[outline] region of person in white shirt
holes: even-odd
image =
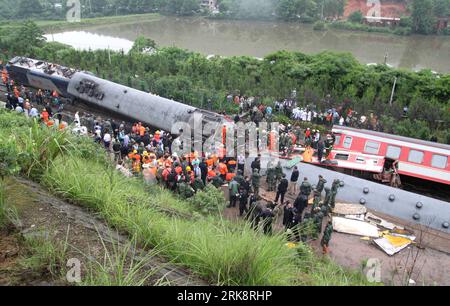
[[[104,145],[106,149],[109,149],[111,144],[111,139],[112,141],[111,135],[109,133],[105,133],[105,134],[103,138]]]
[[[30,117],[35,118],[39,116],[39,113],[37,109],[33,106],[32,107],[29,113],[29,115]]]

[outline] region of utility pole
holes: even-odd
[[[384,65],[387,65],[388,56],[388,52],[385,53],[384,61]]]
[[[324,18],[324,8],[325,0],[323,0],[322,3],[321,18],[322,21]]]
[[[390,101],[389,103],[391,107],[392,105],[393,100],[396,87],[397,79],[397,77],[395,77],[394,80],[394,82],[391,95]]]
[[[111,58],[111,52],[109,44],[108,47],[108,52],[109,64],[112,65]]]

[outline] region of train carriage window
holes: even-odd
[[[345,147],[343,148],[350,148],[352,143],[352,137],[348,136],[346,136],[344,140],[343,146]]]
[[[447,168],[448,157],[446,156],[438,155],[434,154],[432,157],[432,167],[444,169]]]
[[[424,156],[424,152],[415,150],[410,150],[408,160],[410,162],[421,164],[423,161]]]
[[[389,145],[387,148],[386,155],[387,158],[395,160],[399,159],[401,154],[401,149],[400,147],[392,146]]]
[[[349,155],[347,154],[336,154],[335,157],[336,160],[344,160],[344,161],[349,159]]]
[[[341,135],[336,135],[335,145],[337,146],[340,145],[341,139]]]
[[[380,144],[381,143],[368,140],[369,141],[366,141],[365,147],[364,151],[367,153],[372,154],[379,154]]]

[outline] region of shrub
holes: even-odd
[[[361,23],[364,17],[361,11],[356,11],[349,15],[348,20],[353,23]]]
[[[226,201],[223,194],[222,190],[219,189],[210,184],[208,184],[203,191],[196,193],[194,197],[189,200],[195,208],[199,211],[204,214],[217,214],[222,212],[226,205]]]
[[[315,30],[322,31],[326,29],[326,23],[322,21],[318,21],[314,23],[313,29]]]

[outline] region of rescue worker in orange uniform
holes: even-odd
[[[223,181],[224,180],[225,182],[226,178],[228,172],[228,169],[225,163],[221,162],[220,161],[218,168],[220,175]]]
[[[231,158],[228,162],[228,168],[229,172],[234,173],[236,169],[237,165],[237,161],[236,160]]]
[[[14,86],[14,91],[13,89],[15,97],[18,98],[20,97],[20,92],[17,87],[18,86]]]
[[[139,129],[139,134],[142,138],[144,136],[146,131],[145,127],[141,125]]]
[[[209,181],[217,175],[215,171],[214,171],[212,167],[209,167],[208,171],[207,180]]]

